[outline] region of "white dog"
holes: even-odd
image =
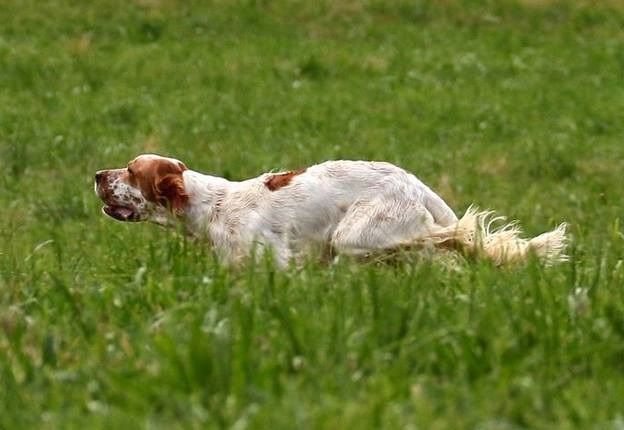
[[[498,219],[489,212],[479,212],[469,209],[460,220],[440,197],[413,175],[398,167],[384,162],[346,161],[329,161],[300,170],[277,173],[266,173],[252,179],[236,182],[192,171],[176,159],[147,154],[138,156],[124,168],[98,171],[95,176],[95,191],[105,204],[103,212],[119,221],[149,221],[163,225],[182,225],[189,234],[209,241],[221,257],[231,263],[239,263],[252,251],[271,250],[279,266],[286,266],[292,261],[297,261],[314,249],[353,255],[365,255],[416,246],[448,248],[479,253],[499,264],[524,260],[531,252],[547,264],[565,260],[565,224],[530,240],[519,238],[519,229],[514,222],[493,231],[489,226]]]

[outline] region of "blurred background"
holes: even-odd
[[[75,2],[69,1],[5,1],[0,11],[0,145],[3,169],[2,184],[7,199],[25,199],[24,190],[53,207],[88,193],[91,175],[96,169],[121,165],[140,152],[154,152],[181,158],[192,168],[231,178],[246,178],[270,169],[295,167],[335,158],[384,159],[413,171],[460,208],[471,202],[521,212],[526,199],[544,206],[546,217],[559,218],[568,211],[600,203],[603,212],[615,204],[609,187],[622,171],[622,130],[624,54],[622,3],[615,2],[531,0],[401,1],[181,1],[159,0]],[[37,184],[49,185],[44,194]]]

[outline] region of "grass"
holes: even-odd
[[[231,428],[618,429],[624,425],[624,282],[621,175],[624,170],[624,86],[624,10],[617,2],[549,1],[250,1],[179,2],[163,0],[76,2],[5,1],[0,11],[0,362],[0,428]],[[548,269],[533,262],[522,268],[500,270],[484,262],[460,262],[453,268],[406,254],[394,265],[358,264],[343,259],[327,267],[311,262],[299,270],[275,271],[270,261],[259,261],[238,272],[222,267],[207,247],[151,225],[124,225],[103,217],[91,187],[94,170],[117,166],[145,151],[177,156],[194,169],[231,178],[247,178],[269,169],[293,168],[332,158],[383,159],[410,169],[440,193],[460,214],[471,202],[521,220],[528,233],[537,234],[564,220],[571,223],[571,262]]]

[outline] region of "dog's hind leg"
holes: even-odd
[[[410,246],[417,243],[419,239],[425,240],[431,233],[441,228],[436,223],[433,216],[425,206],[419,202],[401,199],[380,199],[366,201],[358,201],[351,206],[333,233],[331,239],[331,245],[335,252],[352,255],[365,255],[376,252],[396,249],[406,245]]]
[[[496,217],[489,211],[480,212],[470,207],[462,218],[447,225],[440,225],[429,209],[419,202],[402,199],[380,199],[356,202],[350,208],[333,233],[331,243],[332,247],[336,252],[353,255],[367,255],[382,251],[390,251],[403,248],[432,247],[443,249],[453,249],[484,256],[499,265],[525,261],[531,252],[547,265],[567,260],[564,250],[566,244],[565,223],[553,230],[531,239],[520,238],[521,231],[515,223],[505,224],[495,229],[491,227],[501,217]]]

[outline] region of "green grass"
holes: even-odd
[[[624,10],[617,2],[553,1],[286,1],[9,1],[0,6],[0,319],[0,429],[47,428],[234,428],[619,429],[624,425],[624,236],[621,224],[624,159]],[[151,225],[126,225],[104,218],[91,186],[94,170],[117,166],[146,150],[176,156],[194,169],[238,180],[275,168],[294,168],[334,158],[379,159],[394,162],[416,173],[461,213],[471,202],[521,220],[528,234],[537,234],[564,220],[571,223],[571,262],[547,269],[533,262],[522,268],[500,270],[484,262],[460,262],[453,270],[417,255],[403,255],[395,265],[359,264],[344,259],[328,267],[311,262],[299,270],[275,271],[270,261],[260,261],[240,271],[230,271],[217,262],[207,247]]]

